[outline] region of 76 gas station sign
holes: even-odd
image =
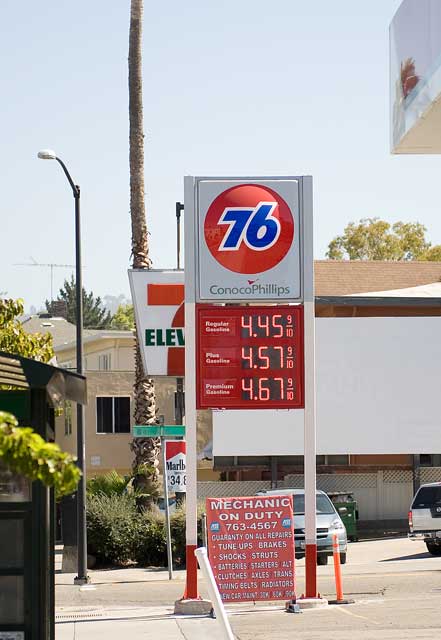
[[[300,257],[301,247],[301,219],[299,209],[299,182],[296,178],[240,181],[229,179],[224,180],[199,178],[197,185],[197,259],[197,301],[237,302],[250,300],[271,301],[300,301],[302,296]]]

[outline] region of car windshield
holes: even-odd
[[[335,513],[335,509],[327,496],[323,494],[316,494],[316,510],[317,514],[331,514]],[[303,515],[305,511],[305,498],[304,494],[295,495],[293,497],[293,501],[294,515]]]
[[[435,486],[429,487],[421,487],[415,496],[412,508],[429,508],[436,505],[441,505],[441,486]]]

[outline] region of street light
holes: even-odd
[[[82,473],[77,492],[77,575],[74,580],[74,584],[85,584],[91,581],[87,573],[87,542],[86,519],[86,493],[85,474],[86,470],[85,453],[85,409],[83,405],[77,403],[77,451],[78,465]],[[80,219],[80,187],[74,183],[64,163],[53,150],[46,149],[38,152],[38,158],[46,160],[56,160],[62,168],[72,189],[75,205],[75,236],[76,258],[75,262],[76,274],[76,356],[77,372],[83,375],[83,310],[82,287],[81,246]]]

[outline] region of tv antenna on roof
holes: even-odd
[[[54,268],[75,268],[75,265],[69,264],[47,263],[38,263],[31,255],[29,259],[33,262],[27,263],[15,263],[14,266],[18,266],[41,267],[50,267],[51,287],[51,302],[53,302],[53,272]]]

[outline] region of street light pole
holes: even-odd
[[[77,459],[81,474],[77,490],[77,575],[74,580],[74,584],[81,585],[89,583],[90,579],[87,572],[87,540],[86,517],[86,484],[85,480],[86,470],[85,447],[85,409],[83,405],[77,403]],[[62,168],[72,189],[75,205],[75,252],[76,258],[75,262],[76,274],[76,358],[77,372],[83,375],[83,315],[81,241],[80,206],[80,187],[74,183],[67,168],[61,159],[52,150],[43,150],[38,153],[38,157],[42,159],[55,159]]]

